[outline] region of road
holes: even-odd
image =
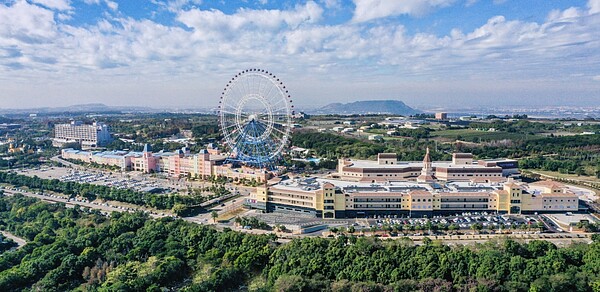
[[[58,196],[52,196],[48,194],[42,195],[24,191],[18,191],[5,189],[3,194],[11,196],[15,194],[21,194],[25,196],[37,198],[41,200],[56,203],[63,203],[69,206],[74,206],[76,205],[104,211],[108,212],[112,212],[114,211],[118,212],[139,211],[145,211],[141,209],[128,210],[106,204],[95,204],[90,202],[74,201],[70,201],[66,198]],[[165,217],[157,214],[150,213],[149,215],[154,218],[158,218]]]
[[[113,206],[106,204],[95,204],[90,202],[74,201],[58,196],[50,196],[49,194],[41,195],[29,192],[5,189],[3,194],[10,196],[18,193],[25,196],[37,198],[41,200],[53,203],[63,203],[69,206],[74,206],[76,205],[96,209],[110,213],[114,211],[119,212],[146,211],[140,208],[132,210],[122,209],[117,206]],[[210,224],[213,222],[210,212],[205,214],[201,214],[193,217],[186,217],[180,218],[186,221],[198,224]],[[232,208],[236,204],[241,204],[244,198],[237,198],[236,202],[230,201],[225,203],[227,208],[226,209]],[[163,215],[148,213],[153,218],[160,218],[165,217],[168,215]],[[230,227],[232,226],[222,224],[220,227]],[[223,213],[220,209],[218,212]]]
[[[56,155],[58,156],[51,157],[50,160],[64,165],[75,169],[85,169],[84,167],[67,161],[61,158],[60,159],[60,155]]]
[[[18,246],[17,249],[20,248],[26,244],[27,242],[23,239],[12,234],[12,233],[5,231],[1,231],[1,232],[4,236],[4,237],[12,239],[13,241],[17,243]]]

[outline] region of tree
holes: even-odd
[[[352,225],[348,227],[348,233],[353,234],[355,231],[355,227]]]
[[[448,227],[448,230],[453,232],[457,230],[459,230],[460,227],[457,224],[453,223]]]
[[[219,216],[218,212],[214,210],[211,212],[211,216],[212,218],[214,223],[216,223],[216,220]]]
[[[475,231],[479,232],[483,227],[484,226],[480,223],[475,223],[470,226],[470,228],[474,231],[473,235],[474,233],[475,235]]]

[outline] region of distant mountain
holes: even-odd
[[[96,114],[111,113],[136,112],[156,112],[157,110],[146,107],[130,106],[110,106],[100,103],[92,103],[88,104],[75,105],[60,107],[47,107],[33,108],[11,109],[0,109],[0,114],[27,114],[31,113],[44,114],[67,113],[98,113]]]
[[[410,115],[419,113],[421,112],[408,106],[403,102],[399,100],[371,100],[369,101],[358,101],[344,104],[340,103],[333,103],[316,110],[314,112],[318,114],[342,114],[346,115],[351,114],[382,114],[405,115]]]

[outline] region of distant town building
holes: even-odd
[[[374,134],[373,134],[368,136],[368,140],[377,141],[383,140],[383,136],[382,135]]]
[[[0,124],[0,130],[13,130],[21,128],[21,125],[19,124],[13,124],[4,123]]]
[[[104,146],[112,141],[109,129],[107,125],[103,123],[84,124],[79,121],[73,121],[68,124],[59,124],[55,125],[54,132],[53,146],[58,147],[64,147],[64,145],[71,143],[79,143],[83,149],[92,148]]]
[[[294,113],[292,116],[293,119],[303,119],[309,117],[303,112],[296,112],[298,113]]]
[[[438,120],[446,120],[447,118],[447,113],[445,112],[436,112],[435,115],[435,119]]]
[[[23,153],[27,153],[31,154],[35,152],[35,149],[33,148],[29,145],[23,144],[20,146],[19,146],[13,141],[12,140],[9,144],[8,154]]]

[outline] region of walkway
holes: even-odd
[[[24,246],[24,245],[28,243],[23,239],[14,235],[11,233],[7,231],[0,231],[4,236],[4,237],[12,239],[13,241],[17,243],[18,247],[16,248],[18,249]]]

